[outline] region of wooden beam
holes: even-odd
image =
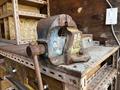
[[[9,32],[8,23],[8,19],[6,18],[3,19],[4,23],[4,27],[5,33],[4,31],[5,37],[5,39],[9,39]]]
[[[50,2],[51,1],[47,0],[47,10],[48,18],[50,15]]]
[[[43,4],[47,4],[47,2],[43,0],[35,1],[37,0],[24,0],[30,2],[30,3]]]
[[[11,13],[10,13],[0,16],[0,20],[1,19],[14,15]]]
[[[12,0],[12,5],[13,3],[12,7],[13,5],[13,11],[14,21],[14,25],[16,36],[17,43],[19,46],[20,42],[19,44],[20,40],[20,23],[18,9],[19,11],[18,6],[18,0]]]
[[[44,14],[38,14],[30,12],[20,11],[19,10],[19,15],[22,16],[27,17],[38,18],[38,19],[42,18],[46,18],[48,16]]]
[[[5,14],[7,15],[3,15],[2,19],[3,18],[4,27],[3,31],[4,29],[4,35],[5,37],[3,38],[8,39],[9,39],[9,33],[8,22],[8,18],[7,17],[11,15],[9,14]],[[3,12],[4,14],[8,11],[6,11],[7,6],[5,5],[3,5]],[[11,12],[11,14],[12,14],[12,13]]]
[[[44,6],[42,5],[47,5],[47,2],[43,0],[19,0],[19,4],[22,4],[30,6],[39,7]]]

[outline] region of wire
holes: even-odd
[[[111,25],[111,27],[112,33],[119,46],[120,46],[120,42],[116,34],[115,33],[114,25]],[[113,7],[109,0],[106,0],[106,1],[111,8],[113,8]]]
[[[106,0],[107,4],[108,3],[111,8],[113,8],[113,7],[109,0]]]
[[[114,27],[115,26],[111,25],[112,32],[119,46],[120,46],[120,42],[115,33]]]

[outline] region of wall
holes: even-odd
[[[103,37],[109,39],[109,43],[112,43],[113,45],[113,41],[115,44],[115,41],[113,35],[112,35],[110,26],[105,26],[105,16],[106,8],[109,7],[105,0],[50,0],[51,15],[54,15],[64,13],[71,15],[76,22],[78,26],[79,29],[85,33],[89,33],[93,34],[95,39],[97,39],[99,37]],[[119,5],[120,7],[120,1],[118,0],[112,0],[111,2],[114,6]],[[120,33],[119,31],[119,27],[120,27],[118,24],[117,27],[114,27],[118,30],[116,30],[117,34],[119,34]],[[78,12],[78,8],[82,8],[82,10],[79,14]],[[118,36],[120,39],[120,36],[118,35]]]

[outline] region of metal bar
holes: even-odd
[[[64,72],[62,72],[58,70],[53,69],[48,66],[46,66],[42,65],[41,67],[41,71],[43,74],[55,79],[67,84],[73,85],[73,86],[77,87],[81,86],[79,85],[80,83],[80,78],[82,77],[76,77],[72,75],[70,75]],[[1,55],[10,59],[11,60],[19,63],[26,66],[27,67],[32,68],[30,69],[35,69],[34,65],[31,59],[25,57],[12,53],[2,50],[0,50],[0,55]]]
[[[0,38],[0,42],[2,42],[10,44],[16,44],[16,41],[14,40],[9,40]]]
[[[7,80],[11,83],[19,90],[30,90],[18,81],[14,79],[11,77],[6,77]]]

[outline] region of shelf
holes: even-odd
[[[19,0],[19,4],[30,5],[28,6],[40,7],[48,4],[46,3],[48,2],[41,0],[42,1],[35,0]]]
[[[113,82],[113,79],[117,77],[117,69],[115,69],[109,66],[110,67],[105,67],[98,73],[97,74],[89,83],[87,87],[87,90],[108,90],[105,88],[109,88],[108,87],[112,82],[113,84],[112,80]],[[107,85],[108,85],[108,86],[107,87]]]
[[[11,13],[10,13],[8,14],[7,14],[0,16],[0,20],[1,19],[14,15]]]
[[[30,12],[19,11],[19,15],[23,17],[27,17],[34,18],[38,19],[45,18],[48,16],[44,14],[38,14]]]
[[[20,11],[19,10],[19,15],[23,17],[27,17],[39,19],[43,18],[47,18],[47,15],[45,14],[38,14],[30,12]],[[0,19],[7,18],[5,17],[14,16],[12,15],[14,14],[10,13],[8,14],[7,14],[0,16]]]
[[[51,65],[47,64],[47,65],[42,63],[42,60],[41,63],[41,73],[42,73],[48,76],[58,80],[62,82],[67,83],[76,87],[79,87],[80,81],[80,76],[81,76],[79,72],[79,74],[76,72],[73,73],[73,71],[67,70]],[[27,45],[18,45],[20,46],[16,45],[11,45],[13,44],[9,45],[6,45],[4,46],[0,44],[0,55],[4,56],[5,57],[10,59],[8,60],[11,60],[23,65],[26,65],[24,66],[28,67],[32,69],[36,69],[34,67],[33,61],[32,59],[25,56],[25,55],[23,56],[26,46],[29,46]],[[18,54],[16,54],[12,52],[16,52]],[[44,63],[46,62],[44,61],[43,61]]]
[[[30,12],[20,11],[19,10],[19,15],[25,17],[36,18],[40,19],[41,18],[46,18],[48,16],[45,14],[38,14]],[[0,16],[0,20],[1,19],[14,15],[11,13],[8,14]]]
[[[35,0],[18,0],[20,4],[30,5],[31,6],[40,7],[44,5],[47,5],[47,2],[42,0],[41,1]],[[12,0],[1,0],[0,2],[0,6],[1,6],[7,2],[9,1],[10,2]]]

